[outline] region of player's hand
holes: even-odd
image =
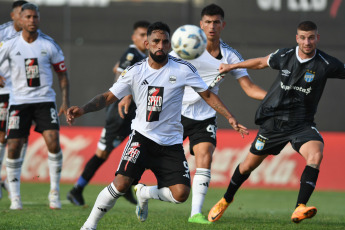
[[[2,89],[5,85],[5,78],[2,76],[0,76],[0,86]]]
[[[234,66],[230,64],[221,63],[219,67],[219,72],[222,73],[227,73],[235,68],[232,67]]]
[[[77,106],[71,106],[71,107],[67,109],[66,122],[70,125],[72,125],[76,117],[77,118],[81,116],[85,113],[83,109]]]
[[[128,110],[130,105],[132,101],[132,96],[130,95],[126,96],[118,103],[118,112],[121,118],[123,119],[125,118],[125,114],[128,114]]]
[[[238,123],[236,119],[233,117],[232,117],[228,119],[229,123],[233,128],[235,130],[241,134],[242,138],[244,138],[244,135],[248,135],[249,133],[246,127]]]
[[[68,105],[64,103],[60,106],[60,107],[58,115],[59,116],[63,114],[67,117],[67,115]]]

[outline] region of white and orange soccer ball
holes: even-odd
[[[201,28],[197,26],[193,25],[184,25],[176,29],[176,30],[173,34],[171,40],[172,48],[177,55],[183,59],[189,60],[194,59],[200,56],[205,51],[207,43],[207,39],[205,34]]]

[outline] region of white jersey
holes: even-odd
[[[201,56],[197,58],[192,60],[187,60],[196,67],[201,77],[207,85],[210,85],[215,78],[219,73],[219,67],[221,63],[231,64],[236,63],[243,61],[243,59],[239,53],[234,49],[229,46],[224,42],[220,41],[220,50],[222,57],[220,60],[213,57],[206,49]],[[183,98],[182,115],[191,119],[198,120],[204,120],[216,116],[216,111],[212,108],[196,93],[189,87],[185,87],[185,93]],[[248,76],[247,69],[236,69],[231,71],[230,70],[230,74],[237,79],[238,79],[244,76]],[[218,95],[219,85],[224,79],[223,79],[211,89],[212,92]],[[170,54],[176,57],[178,57],[176,53],[173,50]]]
[[[10,105],[46,102],[55,102],[55,93],[52,88],[53,80],[53,74],[51,68],[51,64],[55,67],[60,66],[60,70],[65,70],[64,63],[64,57],[61,48],[55,43],[53,39],[43,33],[39,32],[37,39],[33,43],[28,43],[22,38],[22,31],[10,39],[2,43],[2,47],[0,47],[0,64],[8,59],[10,62],[10,66],[12,86],[10,93]]]
[[[183,143],[183,128],[181,122],[181,112],[182,102],[185,86],[189,86],[198,93],[207,90],[207,86],[198,74],[194,66],[187,62],[169,55],[167,64],[158,70],[150,67],[147,58],[127,68],[121,75],[119,80],[109,89],[118,99],[130,94],[133,95],[133,99],[137,106],[135,119],[133,119],[131,128],[137,131],[146,137],[161,145],[171,145]]]
[[[9,94],[11,85],[10,76],[9,61],[7,60],[2,64],[0,66],[0,73],[2,73],[4,74],[0,76],[3,76],[5,79],[5,87],[1,88],[0,89],[0,95],[7,94]],[[14,36],[17,32],[14,27],[13,21],[10,21],[1,25],[0,26],[0,42],[8,39]]]

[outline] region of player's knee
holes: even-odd
[[[177,204],[185,202],[188,198],[190,193],[190,187],[188,187],[184,185],[185,186],[181,186],[175,187],[173,191],[172,190],[173,202]]]
[[[250,174],[256,167],[253,166],[253,165],[241,163],[240,166],[240,173],[243,175]]]
[[[133,182],[133,179],[129,177],[118,174],[113,181],[113,183],[116,188],[119,192],[125,193],[129,189]]]
[[[105,150],[103,150],[97,149],[96,152],[96,156],[104,160],[107,160],[110,154],[111,153]]]
[[[323,158],[323,153],[320,151],[316,151],[318,152],[315,152],[311,154],[309,154],[307,160],[307,164],[320,165]]]

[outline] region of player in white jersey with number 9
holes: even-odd
[[[116,200],[126,192],[133,183],[137,184],[146,169],[150,169],[155,175],[159,186],[146,186],[138,183],[135,187],[138,203],[136,211],[137,218],[141,221],[146,221],[148,213],[148,199],[155,199],[175,203],[181,203],[187,200],[190,190],[190,177],[189,170],[182,146],[183,138],[183,128],[181,122],[181,113],[182,99],[185,86],[190,86],[197,92],[221,114],[227,119],[232,127],[243,135],[248,133],[245,127],[239,124],[229,111],[216,95],[209,91],[193,66],[189,63],[168,55],[171,46],[170,39],[170,30],[168,26],[160,21],[148,26],[146,47],[149,51],[149,57],[127,68],[116,83],[106,92],[97,96],[82,107],[74,106],[68,109],[67,120],[70,124],[78,117],[86,113],[99,110],[125,96],[131,94],[137,107],[136,116],[132,122],[133,131],[125,148],[113,182],[100,192],[89,217],[81,229],[96,229],[98,222],[115,204]]]
[[[35,131],[42,133],[44,139],[48,149],[48,163],[50,179],[50,183],[49,204],[51,209],[61,209],[61,204],[59,194],[59,185],[62,166],[62,153],[59,141],[59,115],[66,112],[69,105],[69,82],[64,61],[63,52],[53,39],[46,35],[38,31],[40,18],[38,7],[32,3],[27,3],[22,6],[20,15],[22,24],[23,31],[10,39],[3,42],[0,48],[0,64],[9,59],[10,64],[12,88],[10,92],[9,111],[9,117],[7,127],[8,149],[8,156],[6,165],[9,188],[11,195],[11,204],[10,209],[22,209],[22,205],[20,193],[20,182],[21,166],[20,151],[22,146],[29,135],[30,129],[32,122],[36,123]],[[55,91],[52,89],[53,77],[51,66],[53,66],[57,74],[60,85],[62,97],[62,104],[58,113],[55,104]]]

